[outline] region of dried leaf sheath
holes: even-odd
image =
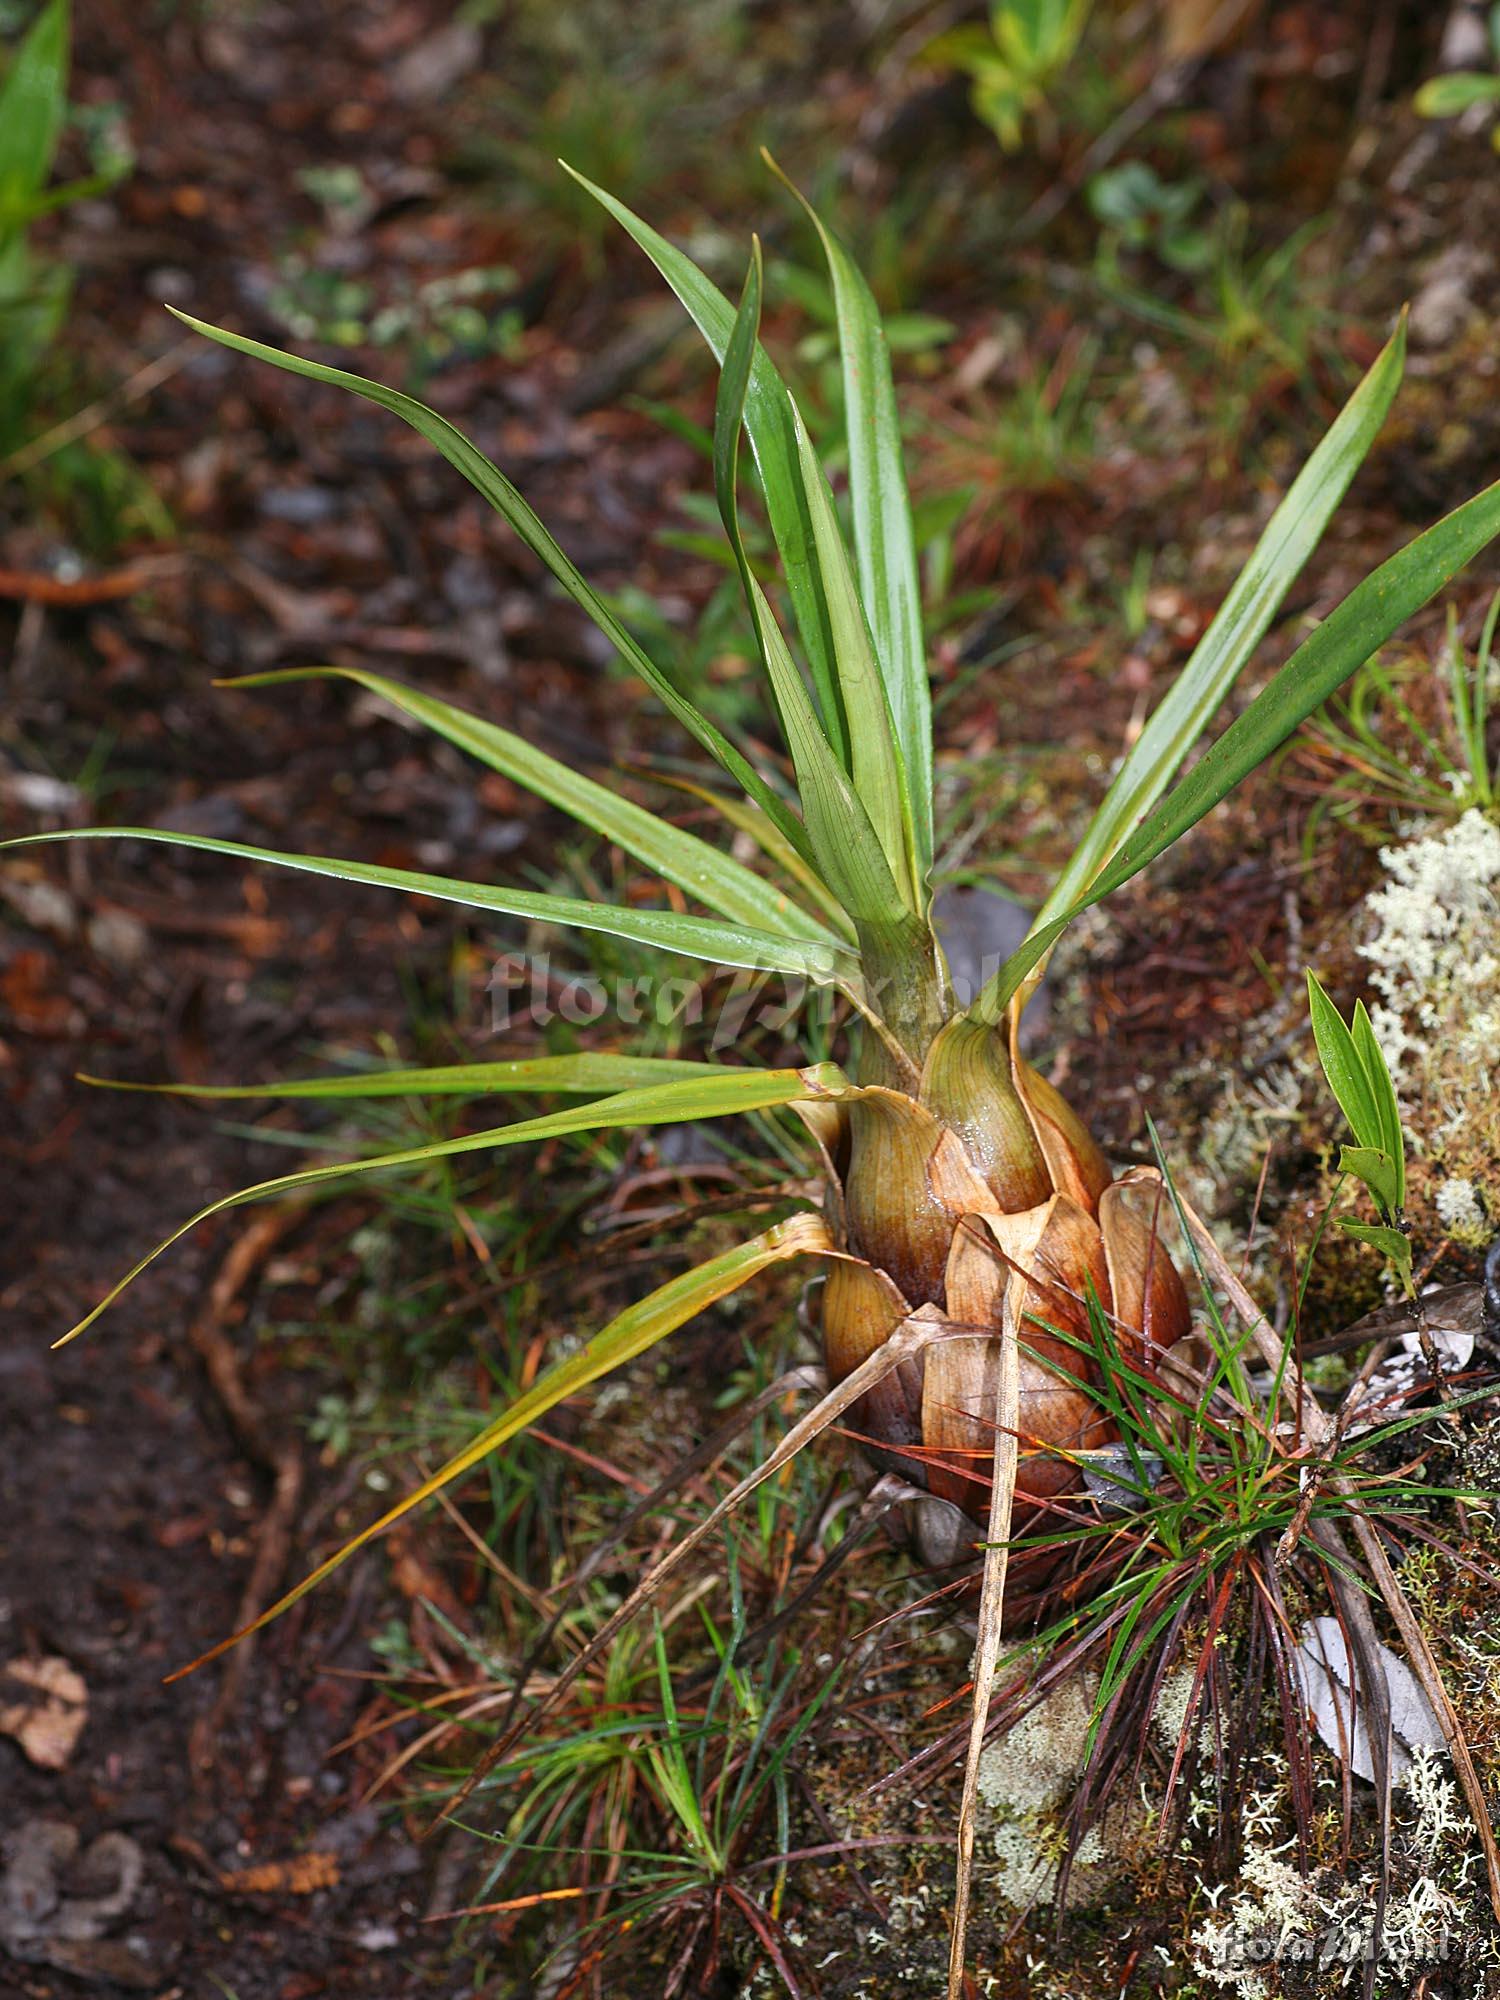
[[[878,1459],[983,1522],[989,1511],[1001,1331],[1018,1339],[1016,1526],[1021,1529],[1037,1503],[1078,1487],[1080,1476],[1065,1454],[1110,1442],[1114,1430],[1079,1379],[1084,1357],[1059,1334],[1086,1340],[1090,1295],[1111,1315],[1122,1352],[1138,1363],[1187,1334],[1190,1324],[1187,1296],[1161,1236],[1153,1186],[1137,1176],[1113,1182],[1100,1152],[1059,1094],[1016,1059],[1005,1033],[960,1025],[959,1037],[930,1055],[920,1100],[883,1087],[857,1092],[849,1111],[849,1159],[828,1214],[847,1217],[841,1247],[859,1260],[831,1274],[822,1296],[825,1355],[832,1382],[841,1380],[919,1305],[936,1306],[954,1330],[859,1404],[853,1419]],[[934,1096],[951,1109],[948,1123],[931,1107]]]

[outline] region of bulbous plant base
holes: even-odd
[[[1162,1237],[1166,1196],[1158,1175],[1137,1170],[1117,1180],[1063,1099],[991,1032],[986,1049],[965,1049],[963,1117],[934,1108],[931,1058],[918,1098],[881,1086],[862,1091],[830,1156],[830,1222],[843,1255],[830,1260],[821,1309],[829,1381],[844,1380],[920,1306],[935,1307],[950,1328],[853,1406],[849,1425],[874,1463],[932,1494],[934,1505],[906,1507],[907,1538],[924,1562],[963,1560],[963,1518],[972,1550],[989,1511],[1000,1347],[1007,1334],[1019,1342],[1019,1452],[1012,1531],[1017,1537],[1044,1521],[1051,1505],[1084,1486],[1077,1454],[1096,1450],[1119,1435],[1098,1396],[1100,1357],[1089,1314],[1095,1305],[1123,1362],[1148,1371],[1191,1329],[1187,1295]],[[1021,1550],[1012,1556],[1010,1596],[1021,1607],[1060,1562],[1057,1550]]]

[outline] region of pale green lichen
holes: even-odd
[[[1054,1894],[1068,1847],[1060,1811],[1083,1768],[1098,1690],[1096,1678],[1082,1675],[1063,1683],[984,1753],[980,1766],[979,1786],[993,1866],[987,1871],[989,1887],[1002,1901],[1022,1910]],[[1133,1800],[1112,1808],[1079,1841],[1068,1872],[1067,1903],[1074,1907],[1095,1901],[1120,1871],[1122,1854],[1143,1820],[1142,1809]]]
[[[1439,1217],[1450,1234],[1458,1240],[1476,1243],[1486,1241],[1489,1231],[1485,1209],[1474,1181],[1466,1176],[1454,1176],[1445,1180],[1436,1190],[1434,1204]]]
[[[1263,1820],[1248,1831],[1243,1863],[1225,1914],[1198,1926],[1191,1939],[1193,1969],[1203,1978],[1243,2000],[1263,2000],[1286,1967],[1315,1968],[1329,1991],[1357,1984],[1372,1946],[1377,1884],[1373,1873],[1351,1878],[1324,1867],[1303,1875],[1293,1863],[1294,1838],[1275,1839],[1276,1830]],[[1471,1878],[1480,1858],[1445,1759],[1429,1748],[1418,1748],[1405,1778],[1394,1876],[1378,1944],[1381,1975],[1404,1991],[1415,1970],[1447,1961],[1474,1890]]]
[[[1204,1125],[1197,1147],[1198,1166],[1216,1190],[1254,1185],[1270,1146],[1296,1130],[1302,1115],[1304,1088],[1311,1066],[1284,1060],[1271,1063],[1257,1076],[1246,1080],[1225,1072],[1222,1063],[1207,1066],[1224,1092],[1218,1108]]]
[[[1174,1752],[1181,1739],[1186,1723],[1196,1678],[1194,1668],[1188,1666],[1175,1670],[1164,1679],[1152,1712],[1153,1727],[1166,1748]]]
[[[1369,963],[1378,1003],[1371,1009],[1373,1025],[1393,1071],[1409,1132],[1425,1162],[1418,1175],[1444,1229],[1462,1241],[1482,1242],[1500,1205],[1500,1178],[1494,1165],[1500,1146],[1500,1115],[1495,1088],[1496,1050],[1500,1048],[1500,826],[1473,807],[1448,828],[1380,852],[1386,881],[1365,900],[1366,940],[1358,947]]]
[[[1473,808],[1450,827],[1427,838],[1380,851],[1387,883],[1366,897],[1365,910],[1374,930],[1360,949],[1372,966],[1371,980],[1383,1003],[1371,1011],[1374,1025],[1398,1083],[1420,1083],[1436,1056],[1445,1058],[1444,1069],[1472,1069],[1478,1078],[1491,1083],[1495,1049],[1500,1046],[1500,933],[1500,829]]]
[[[992,1810],[1012,1817],[1039,1813],[1059,1802],[1083,1763],[1098,1685],[1092,1678],[1076,1677],[1061,1684],[983,1754],[979,1769],[979,1795]]]

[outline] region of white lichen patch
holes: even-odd
[[[1206,1122],[1198,1143],[1199,1171],[1208,1177],[1215,1190],[1253,1185],[1270,1147],[1296,1130],[1302,1115],[1305,1085],[1312,1071],[1305,1058],[1300,1067],[1289,1059],[1270,1063],[1260,1075],[1244,1080],[1220,1064],[1208,1065],[1223,1091],[1218,1108]]]
[[[1316,1967],[1330,1992],[1358,1986],[1372,1945],[1377,1883],[1370,1873],[1352,1879],[1323,1867],[1303,1876],[1295,1865],[1295,1840],[1273,1843],[1274,1831],[1262,1822],[1249,1830],[1243,1863],[1225,1913],[1199,1926],[1191,1938],[1194,1969],[1203,1979],[1246,2000],[1260,2000],[1279,1985],[1278,1974],[1283,1967]],[[1417,1969],[1449,1958],[1455,1931],[1474,1892],[1470,1878],[1480,1858],[1454,1784],[1442,1759],[1430,1749],[1420,1748],[1403,1780],[1395,1875],[1386,1907],[1378,1950],[1381,1970],[1403,1990]]]
[[[985,1752],[979,1767],[980,1798],[995,1811],[1012,1817],[1039,1813],[1060,1802],[1083,1764],[1097,1691],[1096,1680],[1077,1676],[1058,1687]]]
[[[980,1765],[979,1786],[992,1864],[986,1871],[990,1890],[1003,1901],[1022,1910],[1053,1896],[1067,1850],[1061,1812],[1083,1768],[1098,1689],[1095,1677],[1075,1677],[1059,1687],[986,1751]],[[1111,1808],[1080,1840],[1068,1872],[1067,1903],[1080,1906],[1096,1900],[1120,1870],[1125,1849],[1143,1817],[1139,1806],[1131,1803]]]
[[[1470,809],[1448,828],[1380,853],[1386,882],[1367,897],[1363,911],[1368,934],[1359,949],[1369,962],[1377,1003],[1371,1010],[1374,1028],[1391,1065],[1409,1128],[1443,1175],[1432,1196],[1439,1218],[1452,1235],[1482,1241],[1500,1204],[1500,1180],[1492,1180],[1500,1019],[1500,829],[1479,809]]]
[[[1399,1083],[1412,1081],[1426,1065],[1435,1038],[1458,1038],[1454,1052],[1469,1058],[1487,1080],[1492,1080],[1496,1048],[1500,1046],[1500,829],[1475,808],[1440,833],[1380,852],[1388,882],[1365,900],[1373,932],[1360,949],[1372,966],[1372,983],[1384,1002],[1372,1012],[1377,1033]]]
[[[1170,1755],[1176,1755],[1188,1718],[1197,1670],[1192,1663],[1174,1670],[1164,1678],[1152,1711],[1152,1726],[1159,1740]],[[1199,1753],[1205,1757],[1213,1756],[1214,1726],[1207,1701],[1200,1695],[1197,1711],[1197,1740]]]
[[[1487,1220],[1479,1192],[1473,1180],[1466,1176],[1451,1176],[1437,1188],[1434,1200],[1437,1212],[1449,1233],[1459,1237],[1483,1240],[1487,1233]]]

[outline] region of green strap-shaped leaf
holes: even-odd
[[[211,1100],[302,1099],[359,1100],[398,1097],[454,1097],[470,1099],[488,1095],[542,1093],[600,1095],[666,1082],[736,1073],[730,1067],[668,1058],[636,1057],[605,1052],[584,1053],[416,1068],[373,1069],[304,1079],[280,1080],[252,1085],[133,1082],[80,1074],[78,1080],[98,1087]]]
[[[1341,1174],[1351,1175],[1366,1184],[1374,1198],[1381,1213],[1385,1215],[1397,1214],[1401,1206],[1399,1195],[1400,1173],[1396,1158],[1382,1148],[1344,1145],[1340,1149],[1338,1167]]]
[[[1083,837],[1038,915],[1037,930],[1073,904],[1156,802],[1248,663],[1295,578],[1305,565],[1374,440],[1400,383],[1404,362],[1405,318],[1289,489],[1192,656],[1137,738]]]
[[[758,241],[753,247],[744,295],[726,350],[716,405],[713,448],[716,498],[738,569],[761,655],[796,772],[805,826],[823,876],[861,930],[898,928],[908,914],[874,823],[821,725],[773,613],[745,553],[737,509],[738,442],[756,345],[761,293],[761,265]]]
[[[1449,583],[1455,574],[1500,532],[1500,485],[1499,481],[1425,531],[1366,578],[1336,607],[1154,812],[1137,827],[1087,893],[1035,931],[999,971],[968,1011],[974,1019],[997,1024],[1028,975],[1076,915],[1106,897],[1176,842],[1276,748],[1416,611]]]
[[[762,877],[691,833],[685,832],[491,722],[434,697],[362,669],[324,666],[292,669],[236,678],[229,686],[253,686],[313,678],[340,678],[356,683],[579,821],[731,921],[834,947],[841,941],[821,923]]]
[[[767,511],[828,737],[848,769],[849,743],[839,701],[832,632],[800,468],[790,396],[778,371],[760,346],[755,348],[745,400],[744,419],[766,498]],[[643,250],[678,297],[722,367],[735,320],[735,309],[693,261],[608,193],[562,161],[563,168],[618,221]]]
[[[832,281],[840,347],[855,551],[862,595],[909,783],[919,880],[925,883],[933,853],[931,696],[926,664],[918,565],[889,351],[880,312],[863,274],[808,201],[766,154],[767,161],[802,205],[818,232]]]
[[[1427,80],[1413,96],[1413,107],[1419,116],[1426,118],[1447,118],[1457,116],[1477,105],[1500,105],[1500,75],[1478,72],[1451,72]]]
[[[801,826],[731,742],[685,698],[643,651],[605,601],[591,587],[515,487],[496,466],[453,425],[417,400],[363,377],[316,363],[220,328],[170,308],[187,325],[222,344],[297,375],[345,389],[392,412],[426,438],[503,517],[686,730],[776,822],[787,839],[806,850]]]
[[[269,1624],[366,1544],[536,1422],[561,1403],[644,1352],[718,1300],[736,1290],[774,1264],[794,1258],[827,1254],[832,1247],[820,1216],[804,1213],[792,1216],[749,1241],[673,1279],[621,1313],[575,1353],[545,1372],[531,1387],[462,1450],[324,1562],[248,1626],[169,1678],[176,1678],[220,1656],[241,1639]]]
[[[775,825],[755,804],[711,786],[663,772],[651,773],[657,782],[701,800],[738,832],[746,834],[770,861],[826,919],[842,940],[852,942],[854,934],[849,917],[826,882],[782,837]]]
[[[839,984],[857,977],[857,960],[837,944],[811,943],[667,910],[629,908],[347,860],[264,849],[248,844],[154,828],[100,827],[49,832],[0,843],[0,848],[81,839],[132,839],[225,854],[289,869],[416,893],[470,907],[604,933],[715,964],[787,972],[824,984]]]
[[[753,237],[751,255],[740,303],[723,356],[716,399],[711,451],[716,503],[754,626],[758,647],[781,732],[798,770],[800,800],[801,762],[809,733],[827,747],[833,741],[785,647],[779,649],[778,661],[771,661],[760,608],[766,601],[758,586],[744,546],[738,513],[739,450],[747,395],[757,351],[763,284],[762,252],[758,237]],[[791,666],[790,679],[780,671],[781,657]],[[815,855],[822,853],[816,837],[808,830]]]
[[[277,1176],[206,1204],[146,1254],[57,1345],[63,1345],[88,1328],[151,1263],[201,1222],[230,1208],[324,1186],[342,1178],[388,1171],[403,1171],[442,1159],[570,1134],[702,1120],[756,1111],[844,1092],[846,1080],[834,1064],[820,1064],[804,1070],[731,1070],[619,1092],[607,1098],[508,1125],[357,1160],[336,1162]]]
[[[874,827],[905,905],[915,916],[925,913],[925,892],[918,872],[909,785],[894,728],[891,707],[827,482],[796,404],[792,405],[799,456],[832,634],[841,701],[850,740],[850,758],[855,789]]]
[[[1354,1219],[1340,1218],[1339,1227],[1352,1238],[1376,1247],[1392,1260],[1403,1273],[1410,1275],[1411,1244],[1401,1231],[1389,1226],[1364,1224]]]
[[[23,226],[50,175],[65,116],[69,57],[69,0],[49,0],[15,51],[0,87],[0,244],[12,227]]]
[[[791,748],[808,832],[824,875],[854,921],[859,936],[862,966],[868,974],[879,960],[932,956],[932,939],[925,924],[910,909],[897,886],[878,835],[854,786],[836,761],[816,721],[783,636],[758,581],[750,577],[752,615],[770,676],[783,691]]]

